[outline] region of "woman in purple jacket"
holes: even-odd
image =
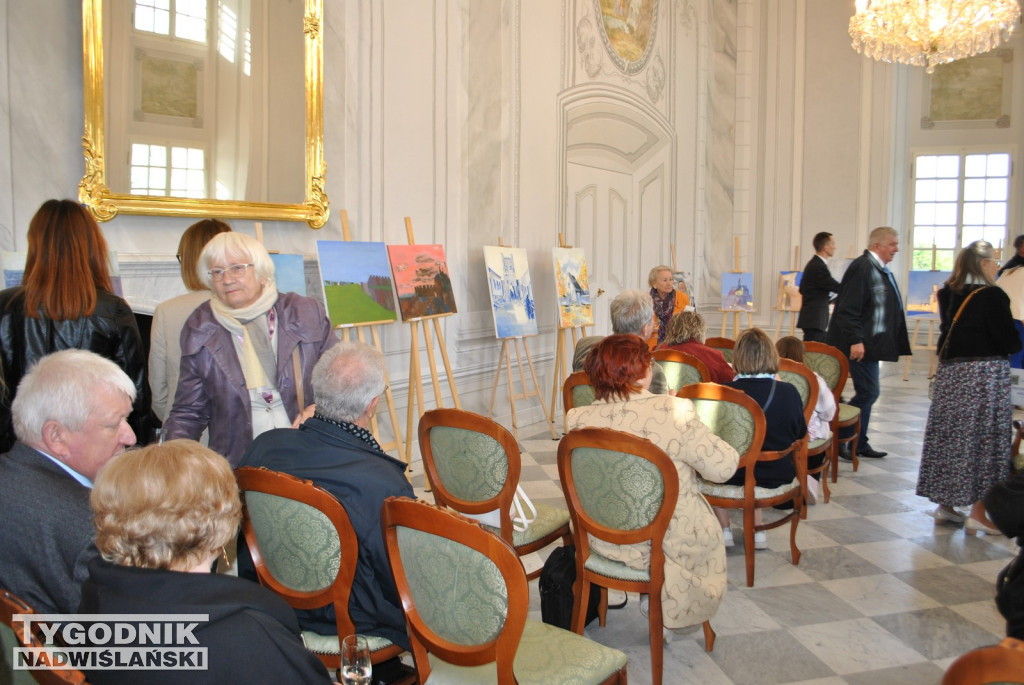
[[[181,362],[178,386],[171,411],[164,425],[164,438],[199,438],[204,428],[209,428],[209,447],[226,457],[235,466],[255,436],[273,428],[292,426],[312,397],[311,372],[322,353],[338,342],[322,304],[313,299],[292,293],[278,293],[274,279],[274,265],[263,245],[248,235],[233,232],[216,235],[205,246],[199,260],[200,275],[214,296],[196,309],[186,322],[181,335]]]

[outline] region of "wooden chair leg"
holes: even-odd
[[[649,597],[649,621],[652,675],[652,685],[662,685],[663,677],[663,661],[664,651],[663,618],[660,588],[656,590],[652,588]]]
[[[578,577],[574,585],[574,609],[571,627],[572,631],[582,636],[584,627],[587,608],[589,602],[581,598],[585,597],[589,598],[590,592],[590,583],[585,581],[582,577]]]
[[[796,545],[796,538],[797,528],[799,521],[799,516],[794,516],[791,526],[791,533],[790,537],[792,561],[793,565],[798,565],[801,556],[801,552]]]
[[[711,625],[709,619],[703,623],[703,628],[705,640],[705,651],[709,653],[713,651],[716,634]]]
[[[829,451],[832,471],[832,483],[836,483],[838,475],[839,449],[840,443],[838,429],[838,420],[835,416],[830,425],[832,433],[832,443]],[[835,415],[838,416],[838,408]]]
[[[601,586],[600,589],[600,598],[598,608],[598,614],[599,624],[601,627],[605,627],[606,623],[608,603],[608,588]]]
[[[860,419],[858,419],[855,425],[855,431],[854,438],[851,444],[851,452],[853,467],[853,471],[857,473],[859,466],[859,460],[857,455],[857,451],[861,427]]]
[[[743,516],[744,520],[744,538],[747,584],[748,587],[754,587],[755,552],[754,545],[754,509],[750,509],[744,508]]]
[[[830,489],[828,483],[828,473],[832,465],[826,462],[823,470],[821,474],[821,478],[820,482],[822,486],[823,498],[824,503],[828,503],[830,500]]]

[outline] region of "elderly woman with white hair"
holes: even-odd
[[[650,271],[648,280],[650,287],[650,293],[654,306],[654,331],[647,340],[649,348],[653,350],[665,341],[671,319],[684,310],[690,303],[689,295],[683,290],[677,289],[672,269],[665,265],[658,265]]]
[[[254,437],[270,429],[292,426],[312,399],[311,386],[312,370],[322,353],[338,342],[323,306],[314,299],[293,293],[278,293],[274,278],[274,265],[263,245],[247,234],[228,232],[214,236],[204,247],[199,262],[202,279],[212,292],[211,299],[197,308],[185,323],[181,338],[181,361],[178,385],[171,411],[164,425],[164,437],[198,439],[205,428],[209,428],[209,446],[236,466]]]

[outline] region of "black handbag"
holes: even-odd
[[[573,588],[576,577],[575,548],[572,544],[554,548],[544,564],[539,579],[542,622],[571,631],[574,599]],[[589,599],[584,625],[588,625],[597,617],[601,590],[599,586],[591,584]],[[608,609],[619,609],[626,605],[625,599],[618,605],[609,605]]]

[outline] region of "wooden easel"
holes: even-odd
[[[387,452],[397,448],[407,464],[409,463],[408,452],[404,445],[386,365],[384,366],[385,396],[388,413],[395,439],[390,442],[385,443],[380,440],[380,433],[378,421],[376,415],[371,417],[370,426],[371,432],[378,441],[382,451]],[[383,320],[371,322],[363,322],[352,324],[341,324],[335,328],[341,331],[342,339],[348,341],[356,340],[365,344],[371,344],[379,353],[383,354],[378,326],[395,323],[395,320]],[[344,242],[350,242],[350,231],[346,209],[342,209],[340,213]],[[369,329],[372,343],[365,341],[364,332]]]
[[[936,325],[939,321],[931,318],[927,319],[915,318],[914,325],[910,338],[911,348],[912,352],[918,350],[929,350],[929,366],[928,377],[931,378],[934,374],[937,361],[935,332],[936,334]],[[923,323],[928,325],[927,343],[923,345],[918,343],[918,337]],[[912,360],[912,356],[905,357],[905,362],[902,381],[907,381]]]
[[[553,387],[548,418],[548,423],[553,426],[555,410],[559,403],[561,396],[561,389],[567,376],[572,373],[572,355],[579,340],[587,335],[586,326],[572,326],[562,327],[559,315],[556,336],[556,348],[554,360],[553,379]],[[558,233],[559,247],[568,248],[573,246],[565,244],[563,233]],[[571,331],[572,347],[567,350],[566,339],[566,333]],[[565,361],[568,355],[569,362]],[[593,305],[593,297],[590,301]]]
[[[786,314],[789,314],[789,335],[794,336],[797,317],[799,310],[787,309],[776,307],[774,311],[781,312],[777,320],[774,335],[774,339],[778,340],[782,323],[786,318]],[[800,271],[799,244],[794,249],[793,271]]]
[[[494,405],[497,389],[502,373],[502,363],[504,362],[513,433],[518,440],[518,428],[516,408],[516,401],[536,396],[541,406],[542,414],[547,422],[553,439],[558,439],[553,426],[553,422],[544,403],[534,366],[529,352],[526,336],[518,336],[510,338],[503,338],[497,369],[494,381],[487,415],[492,418]],[[510,341],[515,352],[520,384],[523,392],[516,392],[513,381],[511,363]],[[524,354],[533,384],[532,391],[528,387],[522,361]],[[499,235],[498,246],[504,247],[503,241]],[[522,341],[522,353],[519,345]]]
[[[723,314],[721,329],[721,337],[727,337],[729,314],[732,314],[732,325],[733,331],[732,340],[738,338],[739,332],[740,314],[746,314],[747,328],[752,328],[752,312],[744,310],[727,310],[719,307],[719,311]],[[730,273],[741,273],[739,261],[739,238],[734,236],[734,269]]]
[[[414,416],[419,416],[426,411],[423,400],[423,387],[421,375],[419,340],[419,330],[422,323],[424,346],[427,354],[436,407],[443,407],[442,397],[434,353],[435,340],[441,355],[455,408],[461,408],[439,319],[453,315],[451,312],[420,317],[406,321],[410,326],[410,357],[409,380],[410,388],[407,406],[407,415],[405,453],[405,462],[410,463]],[[404,218],[408,242],[411,245],[416,245],[410,216]],[[426,321],[432,321],[435,339],[431,338],[430,328],[425,325]]]

